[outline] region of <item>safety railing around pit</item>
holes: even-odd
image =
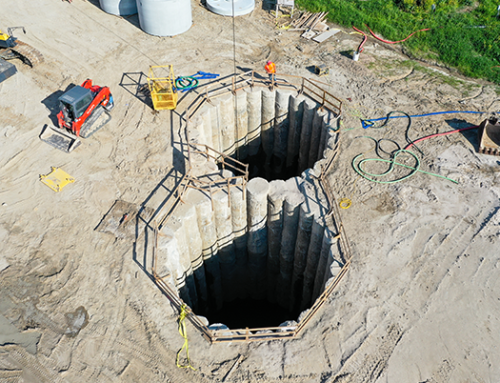
[[[211,100],[230,93],[234,94],[238,91],[250,87],[256,86],[270,88],[272,91],[276,88],[294,90],[301,94],[305,95],[320,105],[320,107],[328,109],[337,116],[341,114],[343,101],[324,89],[331,87],[331,85],[320,81],[299,76],[281,74],[277,74],[278,79],[272,81],[267,78],[267,74],[262,72],[252,70],[244,73],[222,78],[204,86],[197,87],[198,96],[191,103],[184,113],[184,118],[189,122],[193,116],[201,106],[207,102],[211,104]]]
[[[303,94],[318,104],[322,108],[329,110],[337,119],[341,114],[343,101],[324,89],[331,85],[319,81],[298,76],[277,74],[278,79],[271,81],[267,78],[268,74],[261,72],[252,70],[241,74],[237,74],[217,80],[207,85],[196,88],[198,95],[189,105],[183,115],[187,125],[185,130],[187,142],[190,143],[189,130],[189,126],[194,115],[203,105],[208,104],[213,105],[212,100],[231,93],[234,94],[239,91],[249,87],[251,88],[256,86],[269,88],[290,89],[297,91],[297,94]],[[192,164],[191,153],[188,146],[188,160],[190,165]],[[240,137],[235,137],[235,143],[240,143]],[[234,150],[239,151],[239,146]],[[238,128],[235,132],[237,135]]]
[[[173,305],[180,311],[184,304],[188,320],[200,331],[204,338],[212,343],[227,342],[240,342],[263,341],[296,338],[300,336],[301,332],[325,303],[347,272],[351,263],[352,255],[350,246],[343,227],[337,202],[325,176],[339,152],[339,141],[337,140],[329,158],[325,158],[321,170],[321,174],[317,179],[325,193],[330,209],[325,218],[325,222],[332,221],[333,227],[331,229],[337,234],[336,238],[340,241],[340,248],[343,259],[343,264],[337,275],[327,283],[322,292],[298,323],[293,326],[235,329],[213,330],[205,325],[189,306],[185,305],[173,286],[170,286],[166,279],[169,275],[159,275],[156,270],[158,246],[158,232],[174,210],[178,203],[183,203],[182,198],[189,188],[207,190],[211,193],[211,182],[215,187],[215,182],[221,182],[227,187],[240,186],[244,187],[248,179],[248,166],[237,161],[235,166],[239,166],[239,171],[242,175],[219,180],[207,181],[201,180],[188,174],[183,177],[174,194],[174,202],[168,205],[175,207],[159,221],[153,225],[154,235],[153,258],[153,276],[157,285],[167,296]],[[205,155],[207,160],[215,158],[222,159],[225,166],[229,166],[229,161],[236,161],[205,145],[192,145],[192,150],[199,154]],[[241,181],[234,180],[241,177]]]

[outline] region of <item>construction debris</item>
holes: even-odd
[[[324,76],[329,74],[329,69],[325,64],[321,64],[319,65],[315,65],[315,72],[319,77]]]
[[[326,32],[329,28],[324,21],[329,12],[314,13],[308,12],[302,12],[301,14],[294,18],[289,21],[288,20],[284,22],[279,18],[277,19],[276,26],[278,29],[282,29],[290,31],[304,31],[311,32],[302,37],[309,39],[315,36],[317,32]],[[310,36],[312,37],[305,37]]]
[[[328,14],[328,12],[314,13],[307,12],[303,12],[299,18],[292,22],[292,27],[298,29],[312,30],[316,29],[317,24],[322,23]]]
[[[150,208],[120,200],[117,200],[103,218],[95,230],[114,235],[116,239],[135,240],[137,236],[137,233],[142,232],[154,214],[154,210]]]
[[[316,32],[315,32],[311,30],[308,30],[306,31],[300,36],[306,39],[312,39],[315,35],[316,37]]]

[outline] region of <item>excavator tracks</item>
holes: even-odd
[[[105,125],[111,120],[111,116],[105,108],[101,105],[99,105],[92,114],[83,125],[80,131],[80,137],[87,138],[91,136]]]
[[[42,54],[38,50],[23,42],[19,40],[16,40],[17,45],[11,49],[23,62],[31,67],[33,67],[39,64],[44,62],[44,58]]]

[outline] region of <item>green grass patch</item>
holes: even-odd
[[[462,74],[469,77],[485,79],[500,84],[500,19],[497,15],[498,0],[473,1],[469,0],[297,0],[298,6],[313,12],[329,11],[328,21],[347,27],[355,26],[369,34],[366,24],[378,35],[387,40],[394,41],[402,40],[415,31],[430,27],[429,31],[416,33],[403,43],[411,55],[416,58],[437,60],[450,67],[455,68]]]

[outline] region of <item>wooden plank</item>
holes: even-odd
[[[309,13],[310,12],[304,12],[297,20],[293,21],[292,25],[296,27],[298,27],[304,20]]]
[[[323,12],[317,19],[311,27],[312,30],[315,26],[316,26],[318,22],[322,21],[326,16],[329,13],[327,12]]]
[[[312,40],[318,43],[322,43],[323,42],[329,38],[341,31],[338,29],[332,29],[328,31],[327,31],[316,36],[312,38]]]

